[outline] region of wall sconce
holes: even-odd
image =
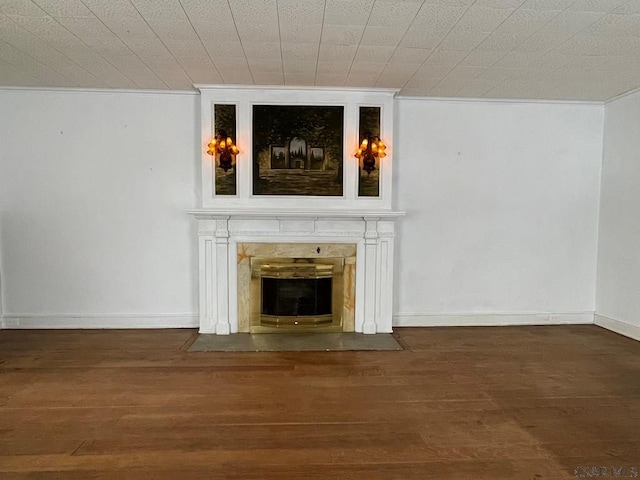
[[[355,154],[355,158],[362,159],[364,169],[369,175],[375,168],[376,159],[380,159],[386,157],[386,147],[385,145],[379,136],[374,136],[366,133],[362,143]]]
[[[223,169],[226,172],[232,167],[233,157],[239,153],[238,148],[234,144],[232,139],[228,136],[226,131],[220,130],[216,136],[209,142],[207,153],[212,156],[219,155],[219,167]]]

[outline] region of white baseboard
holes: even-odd
[[[614,319],[596,314],[595,317],[595,324],[601,327],[635,340],[640,341],[640,326],[627,322]]]
[[[151,314],[77,315],[73,314],[59,315],[22,315],[10,314],[0,317],[1,328],[10,329],[130,329],[173,328],[199,328],[199,318],[197,314]],[[483,314],[399,314],[393,316],[393,327],[477,326],[542,325],[578,324],[594,324],[594,312],[554,313],[527,313],[523,314],[513,313]],[[596,324],[630,337],[640,339],[640,327],[603,317],[597,316]]]
[[[199,318],[197,314],[129,314],[95,315],[21,315],[9,314],[2,317],[3,328],[10,329],[128,329],[197,328],[199,324]]]
[[[523,325],[550,325],[573,324],[594,324],[594,312],[574,312],[570,313],[522,313],[474,314],[399,314],[393,316],[393,327],[426,327],[449,326],[500,326]]]

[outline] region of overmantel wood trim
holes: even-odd
[[[393,195],[394,129],[393,127],[396,89],[363,89],[347,88],[216,86],[198,85],[201,95],[201,143],[199,147],[201,159],[201,207],[206,208],[306,208],[311,210],[322,209],[392,209]],[[252,110],[254,105],[331,105],[344,107],[343,170],[343,196],[284,195],[253,195],[252,157],[253,133]],[[206,146],[214,133],[214,107],[216,103],[236,105],[237,123],[236,142],[241,152],[236,156],[237,176],[237,195],[217,195],[215,191],[214,170],[211,157],[206,153]],[[387,154],[380,166],[380,197],[358,197],[358,162],[353,155],[360,143],[358,132],[358,109],[362,106],[376,106],[381,108],[381,136],[387,146]]]

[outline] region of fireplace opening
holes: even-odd
[[[309,279],[303,278],[293,278],[289,279],[262,277],[262,306],[261,311],[262,315],[273,316],[329,316],[329,322],[331,321],[332,305],[331,299],[332,283],[332,278]]]
[[[252,276],[256,281],[257,304],[251,331],[255,332],[276,331],[342,331],[343,282],[342,277],[344,262],[342,258],[308,259],[304,258],[284,259],[267,259],[253,258],[252,263]]]

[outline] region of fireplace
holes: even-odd
[[[388,333],[392,331],[393,251],[395,219],[403,213],[393,212],[372,212],[368,214],[345,212],[293,212],[257,210],[230,211],[196,210],[191,212],[198,218],[200,293],[200,332],[221,334],[258,332],[253,329],[256,315],[260,315],[260,302],[254,301],[261,296],[251,291],[256,285],[251,261],[256,258],[278,259],[276,263],[282,263],[282,259],[311,259],[321,265],[333,257],[344,261],[342,280],[336,280],[335,269],[332,291],[333,313],[342,311],[341,332]],[[342,298],[342,309],[335,307],[336,298]]]
[[[395,90],[375,89],[324,89],[310,88],[199,86],[201,93],[201,136],[198,149],[201,153],[200,206],[190,212],[197,220],[200,333],[220,334],[299,331],[321,332],[326,331],[357,332],[368,334],[392,332],[395,222],[404,213],[393,210],[393,127]],[[225,173],[208,153],[207,146],[221,126],[234,133],[239,150],[233,170]],[[375,130],[389,147],[386,156],[375,165],[375,171],[364,173],[359,159],[354,155],[367,128]],[[272,129],[269,119],[261,123],[253,114],[258,106],[281,118],[290,119],[291,112],[304,112],[305,134],[282,128]],[[292,143],[307,161],[303,179],[294,165],[280,162],[292,153]],[[376,189],[363,188],[363,180],[375,177]],[[341,120],[321,113],[341,112]],[[329,189],[323,182],[339,186],[338,190]],[[234,181],[232,189],[224,182]]]
[[[274,258],[252,257],[251,262],[251,289],[252,311],[250,333],[327,332],[343,331],[344,278],[344,258]]]

